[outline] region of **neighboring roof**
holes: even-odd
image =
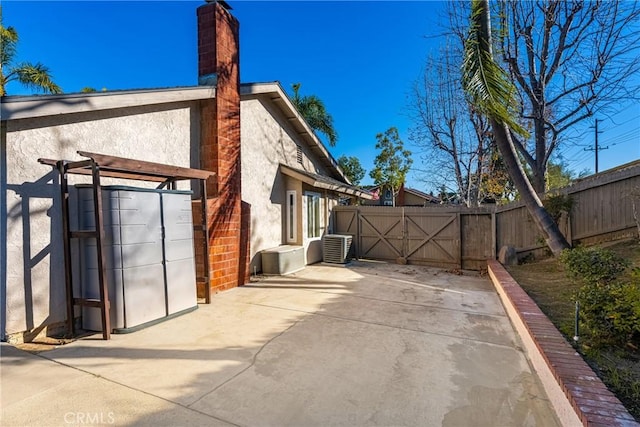
[[[280,164],[280,170],[286,175],[302,181],[316,188],[334,191],[345,195],[356,196],[361,198],[370,200],[373,199],[373,194],[365,190],[325,176],[313,173],[282,164]]]
[[[424,192],[411,188],[405,187],[403,189],[404,192],[412,194],[418,197],[422,198],[431,203],[440,203],[441,199]],[[363,187],[369,192],[373,192],[379,189],[384,186],[378,185],[368,185]]]
[[[21,96],[4,96],[0,105],[0,119],[11,120],[114,109],[215,98],[216,88],[213,86],[191,86],[159,89],[129,90],[85,93]],[[278,82],[241,84],[240,91],[241,97],[264,96],[280,110],[289,123],[317,156],[333,178],[350,183],[336,161],[293,104],[286,93]]]
[[[415,189],[405,187],[404,190],[406,193],[410,193],[418,197],[423,198],[428,201],[431,202],[435,202],[439,203],[440,199],[439,198],[423,192]]]

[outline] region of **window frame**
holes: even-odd
[[[286,219],[285,223],[286,231],[285,229],[286,239],[286,243],[297,243],[297,192],[294,190],[290,190],[286,192]]]
[[[322,194],[316,192],[306,191],[304,193],[305,213],[304,235],[307,240],[317,240],[321,239],[325,228],[323,206],[323,198]]]

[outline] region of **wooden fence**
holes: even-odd
[[[633,205],[640,211],[640,160],[578,181],[573,184],[557,192],[569,196],[573,199],[573,207],[569,215],[562,218],[560,222],[561,230],[571,245],[589,245],[638,236],[637,224],[634,218]],[[521,201],[496,208],[496,237],[498,250],[503,245],[515,246],[520,253],[539,253],[547,250],[539,232]]]
[[[468,208],[457,206],[408,207],[356,206],[338,206],[332,210],[333,233],[353,235],[356,257],[394,261],[400,260],[415,264],[431,265],[452,268],[475,269],[484,268],[486,259],[495,258],[499,249],[506,245],[515,247],[520,257],[530,254],[539,255],[546,252],[546,246],[538,229],[522,203],[517,202],[498,207]],[[590,244],[630,237],[638,235],[633,206],[634,200],[640,211],[640,160],[582,180],[558,192],[573,198],[574,205],[569,215],[564,215],[560,220],[560,229],[571,244]]]
[[[354,239],[356,257],[392,261],[401,260],[414,264],[422,264],[450,268],[480,269],[486,266],[486,259],[493,257],[496,251],[494,235],[495,214],[492,209],[465,209],[458,207],[439,206],[426,208],[414,207],[351,206],[339,206],[332,209],[334,233],[352,235]]]

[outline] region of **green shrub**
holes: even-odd
[[[580,317],[582,324],[588,331],[591,344],[597,347],[607,344],[623,345],[627,343],[640,341],[640,282],[626,283],[617,282],[608,284],[592,283],[582,286],[577,293],[577,298],[580,303]]]
[[[581,286],[577,293],[576,297],[580,304],[580,317],[582,325],[587,329],[591,344],[597,347],[606,344],[615,344],[620,345],[640,339],[640,270],[636,269],[632,274],[632,280],[629,284],[617,280],[629,265],[629,261],[621,257],[612,251],[599,248],[578,248],[563,251],[560,257],[561,262],[565,265],[568,277]]]
[[[629,261],[621,257],[614,252],[606,249],[577,247],[576,248],[564,250],[560,256],[560,260],[566,267],[569,278],[578,283],[583,284],[605,284],[614,281],[629,265]]]
[[[560,194],[554,194],[547,196],[543,202],[544,207],[557,224],[563,212],[570,213],[574,205],[574,200],[571,196]]]

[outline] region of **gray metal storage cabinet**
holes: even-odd
[[[177,314],[197,308],[197,302],[190,192],[171,190],[158,190],[119,186],[104,186],[102,190],[105,237],[104,246],[106,262],[111,324],[114,332],[128,332]],[[98,298],[99,288],[96,239],[81,239],[76,247],[79,261],[79,286],[80,294],[85,298]],[[94,229],[94,215],[93,192],[91,186],[77,186],[77,214],[78,228],[86,230]],[[82,307],[83,329],[102,330],[100,310],[92,307]]]

